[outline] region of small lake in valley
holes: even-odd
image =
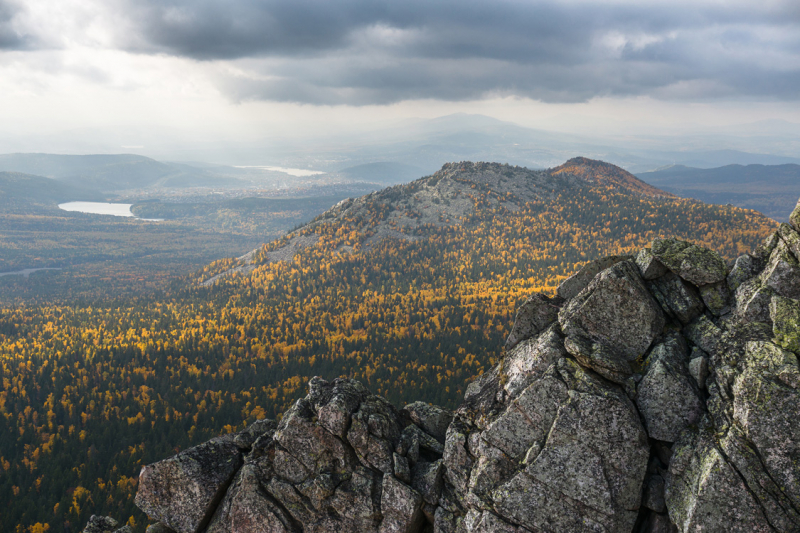
[[[0,272],[0,277],[6,276],[17,275],[21,275],[27,278],[32,273],[39,271],[58,270],[63,270],[60,268],[31,268],[29,269],[25,269],[17,271],[9,272]]]
[[[115,216],[136,218],[140,220],[153,221],[160,221],[163,219],[140,219],[133,214],[130,209],[133,204],[114,203],[102,202],[73,201],[64,203],[58,205],[59,208],[66,211],[79,212],[91,214],[108,215]]]

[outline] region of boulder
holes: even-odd
[[[797,207],[793,211],[790,216],[790,221],[795,230],[800,231],[800,201],[798,201]]]
[[[737,375],[733,387],[733,418],[743,435],[758,450],[765,469],[796,508],[800,508],[800,424],[797,417],[800,412],[800,369],[795,355],[769,342],[748,342],[744,371]]]
[[[731,298],[731,292],[729,289],[727,281],[722,281],[717,283],[703,286],[699,290],[700,295],[705,306],[711,313],[717,316],[721,316],[730,310]]]
[[[384,533],[412,533],[420,530],[425,520],[422,510],[423,497],[416,491],[391,475],[384,475],[382,484],[381,507],[383,514],[383,520],[379,532]]]
[[[597,274],[621,261],[630,260],[632,256],[610,256],[591,261],[586,264],[577,272],[562,282],[557,289],[557,294],[559,298],[566,300],[574,297],[589,285]]]
[[[779,226],[778,233],[781,239],[792,253],[796,259],[800,260],[800,235],[792,227],[784,223]]]
[[[770,315],[773,325],[773,332],[777,343],[785,349],[800,355],[800,301],[779,296],[772,296],[770,303]]]
[[[655,239],[651,246],[651,253],[670,270],[685,280],[698,287],[723,281],[728,273],[726,263],[718,253],[691,243],[674,239]]]
[[[401,411],[401,415],[407,416],[409,420],[427,433],[443,443],[446,435],[447,429],[453,418],[453,412],[449,410],[423,402],[415,402],[405,406]]]
[[[673,273],[669,272],[655,280],[647,283],[647,287],[658,302],[664,312],[684,325],[688,324],[704,311],[704,302],[701,298],[698,290]]]
[[[667,341],[655,347],[645,362],[646,372],[637,389],[636,403],[645,423],[649,437],[668,442],[676,441],[682,430],[686,427],[697,423],[703,415],[704,406],[696,384],[689,372],[687,361],[687,349],[682,337],[674,336]]]
[[[728,462],[716,443],[712,430],[707,421],[701,429],[687,430],[675,444],[665,483],[665,500],[670,518],[682,533],[698,531],[723,532],[773,532],[761,508],[742,479]]]
[[[629,363],[643,357],[656,335],[660,334],[665,322],[663,313],[659,305],[647,289],[639,274],[637,267],[630,261],[622,261],[599,274],[581,293],[564,305],[559,314],[559,322],[563,331],[568,338],[587,339],[608,348],[609,357],[625,363]]]
[[[643,279],[648,280],[653,280],[662,276],[668,272],[668,270],[653,254],[650,248],[643,248],[637,255],[635,261],[638,268]]]
[[[110,517],[104,516],[92,515],[84,528],[83,533],[110,533],[118,531],[117,526],[119,525],[117,521]],[[129,531],[131,529],[126,526]]]
[[[467,490],[460,499],[475,509],[490,507],[503,523],[516,524],[531,530],[586,531],[587,524],[594,524],[598,530],[630,531],[636,519],[649,453],[647,438],[635,408],[622,390],[585,370],[566,357],[561,357],[500,412],[493,423],[483,431],[474,431],[462,438],[459,446],[449,446],[458,425],[451,425],[444,460],[449,480],[453,479],[450,465],[471,469]],[[460,410],[456,418],[471,415]],[[483,387],[493,387],[489,380]]]
[[[537,293],[527,299],[520,307],[517,312],[513,328],[506,341],[505,346],[505,350],[511,350],[522,341],[536,336],[551,324],[557,320],[559,308],[560,299],[552,299],[542,294]]]
[[[760,279],[763,286],[768,287],[777,294],[787,298],[800,299],[800,264],[790,250],[785,242],[781,240],[774,249],[764,270],[760,275]]]
[[[140,473],[138,489],[135,501],[136,505],[150,517],[159,521],[178,533],[195,533],[204,529],[242,463],[242,454],[231,435],[216,438],[202,444],[186,450],[171,458],[143,467]]]
[[[726,279],[730,291],[735,292],[742,283],[758,275],[763,269],[765,265],[764,261],[749,254],[745,254],[737,258],[733,266]]]
[[[292,533],[302,531],[302,527],[293,520],[264,490],[260,485],[257,467],[253,464],[246,464],[239,472],[234,482],[216,511],[205,533]]]
[[[696,383],[699,389],[704,389],[706,385],[706,380],[709,374],[708,360],[704,353],[696,347],[692,352],[689,364],[689,371]]]
[[[160,522],[155,523],[148,526],[145,533],[175,533],[166,526]]]

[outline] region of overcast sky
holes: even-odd
[[[432,117],[457,112],[482,113],[536,128],[580,129],[582,121],[595,128],[607,120],[660,132],[699,124],[720,125],[778,118],[800,123],[800,2],[796,0],[545,1],[397,0],[390,2],[353,0],[0,0],[0,144],[14,135],[63,135],[63,131],[129,130],[132,146],[146,143],[146,128],[159,128],[191,143],[193,138],[252,139],[281,132],[327,131],[411,117]]]

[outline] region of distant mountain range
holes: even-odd
[[[682,197],[691,197],[712,204],[728,204],[756,210],[778,221],[787,221],[796,203],[796,198],[800,196],[800,165],[796,164],[768,165],[756,164],[745,165],[734,164],[716,168],[706,169],[677,165],[651,172],[639,173],[638,177],[648,183]]]
[[[80,188],[103,192],[146,188],[155,186],[177,188],[200,187],[245,187],[253,184],[245,180],[224,176],[218,173],[184,164],[164,163],[143,156],[128,154],[75,155],[37,154],[10,154],[0,155],[0,171],[11,171],[46,177]]]
[[[31,206],[52,206],[58,203],[75,200],[89,201],[102,199],[101,195],[95,191],[79,187],[44,177],[31,175],[15,172],[0,172],[0,210],[6,213],[19,212],[30,212]]]

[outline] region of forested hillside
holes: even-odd
[[[501,357],[503,341],[511,327],[516,306],[534,291],[552,292],[559,282],[584,262],[602,255],[629,253],[662,234],[693,241],[718,250],[729,260],[757,246],[776,224],[756,212],[671,197],[612,166],[575,159],[556,172],[539,172],[497,164],[450,164],[432,176],[344,202],[293,233],[258,250],[244,261],[221,260],[172,288],[166,295],[0,310],[0,434],[11,437],[0,439],[0,499],[9,503],[0,510],[3,531],[79,530],[93,512],[127,518],[141,532],[146,518],[132,506],[140,466],[222,432],[237,430],[256,418],[276,416],[302,395],[309,377],[354,376],[397,405],[420,399],[453,408],[469,381]]]

